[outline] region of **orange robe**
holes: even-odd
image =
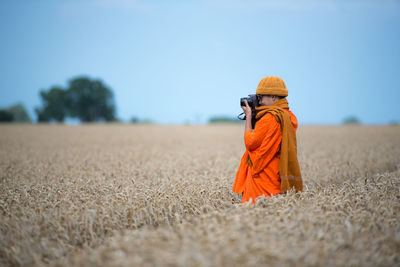
[[[257,122],[254,130],[249,130],[245,131],[244,138],[246,150],[241,160],[233,187],[233,191],[242,195],[242,203],[251,201],[253,205],[257,197],[262,196],[269,197],[281,193],[280,186],[281,188],[279,172],[280,148],[282,137],[281,130],[281,126],[272,114],[267,113]],[[298,123],[296,117],[291,111],[287,109],[290,115],[293,127],[297,130]],[[253,166],[247,165],[249,155]]]

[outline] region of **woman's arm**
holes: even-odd
[[[253,164],[253,175],[256,175],[260,172],[266,167],[276,154],[279,150],[282,137],[281,132],[280,125],[271,113],[266,114],[258,121],[254,130],[245,132],[245,145],[250,157]]]
[[[262,143],[265,139],[269,139],[274,131],[279,127],[279,123],[277,123],[276,119],[270,114],[266,114],[258,121],[254,130],[247,131],[246,130],[244,135],[245,139],[245,144],[246,148],[250,151],[252,151],[258,148]]]
[[[248,104],[247,100],[245,98],[244,103],[245,101],[245,106],[242,106],[242,108],[245,114],[246,118],[245,127],[245,131],[252,130],[252,124],[251,126],[252,116],[252,111]]]

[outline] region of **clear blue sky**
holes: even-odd
[[[191,1],[65,0],[1,0],[0,5],[0,108],[22,101],[35,119],[33,108],[40,105],[39,89],[48,89],[54,85],[66,86],[69,79],[82,75],[100,79],[113,89],[118,109],[117,116],[126,121],[133,116],[150,119],[159,123],[206,122],[211,115],[234,116],[241,112],[239,98],[254,92],[261,78],[271,75],[283,78],[289,90],[288,102],[302,124],[326,124],[341,123],[344,117],[355,114],[363,123],[386,123],[400,120],[400,109],[398,105],[400,97],[400,0],[331,0],[281,0],[259,1],[229,0]]]

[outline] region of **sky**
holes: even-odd
[[[57,86],[66,87],[69,80],[83,75],[102,81],[113,90],[119,119],[127,121],[134,116],[161,124],[204,123],[212,116],[235,116],[241,112],[238,99],[254,93],[260,80],[267,76],[278,76],[284,80],[289,91],[288,103],[301,124],[340,124],[347,116],[355,116],[364,124],[385,124],[400,121],[400,109],[398,105],[400,97],[400,0],[253,0],[206,0],[202,1],[176,0],[131,0],[0,0],[0,109],[22,101],[35,121],[34,108],[42,106],[38,91]]]

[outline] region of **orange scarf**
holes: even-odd
[[[280,162],[279,170],[281,181],[281,192],[284,193],[294,187],[297,192],[303,190],[302,178],[297,157],[297,146],[296,135],[289,113],[284,110],[289,108],[286,98],[277,101],[271,106],[264,106],[256,107],[256,118],[257,120],[267,113],[271,113],[281,125],[282,136]]]

